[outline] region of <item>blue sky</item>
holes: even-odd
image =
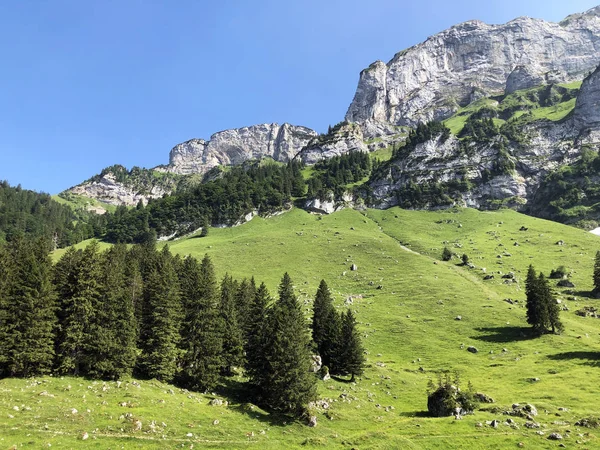
[[[595,1],[563,0],[444,1],[330,0],[199,0],[195,1],[121,0],[19,0],[0,4],[0,178],[29,189],[55,193],[78,183],[114,163],[151,167],[168,162],[168,151],[177,143],[195,137],[208,139],[212,133],[225,129],[267,122],[289,122],[323,131],[343,118],[352,99],[360,71],[378,58],[387,62],[397,52],[459,22],[476,18],[489,23],[503,23],[523,14],[557,22],[570,13],[582,12],[596,5]]]

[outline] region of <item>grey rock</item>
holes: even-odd
[[[564,437],[560,434],[555,432],[549,435],[547,439],[552,440],[562,440],[563,438]]]
[[[337,130],[330,135],[320,136],[312,139],[298,155],[301,160],[308,164],[313,164],[322,160],[331,158],[335,156],[339,156],[356,151],[365,152],[369,151],[365,143],[361,128],[357,124],[349,123],[343,125]]]
[[[478,349],[477,348],[473,346],[469,346],[467,349],[467,351],[476,354],[474,353],[478,353]]]
[[[181,174],[205,173],[212,168],[221,165],[225,166],[238,165],[248,160],[269,157],[281,162],[286,162],[290,160],[310,141],[317,136],[317,133],[309,128],[287,124],[280,125],[273,123],[227,130],[213,134],[208,142],[202,139],[193,139],[177,145],[171,150],[168,165],[156,168],[159,170]]]
[[[430,37],[424,42],[400,52],[388,63],[377,61],[361,72],[356,93],[346,115],[348,121],[363,123],[373,121],[399,125],[409,125],[447,118],[461,106],[482,97],[544,83],[555,83],[581,79],[598,65],[597,50],[600,43],[600,19],[597,7],[587,12],[570,16],[559,24],[525,17],[518,18],[502,25],[488,25],[479,21],[468,21]]]

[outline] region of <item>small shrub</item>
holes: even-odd
[[[549,278],[554,279],[558,279],[565,278],[567,275],[567,269],[562,265],[555,269],[552,269],[550,273]]]
[[[442,260],[445,261],[449,261],[452,259],[453,255],[452,251],[450,250],[446,247],[444,247],[444,249],[442,253]]]
[[[454,415],[458,413],[463,414],[468,413],[472,413],[476,407],[477,400],[475,396],[474,391],[470,383],[467,391],[461,391],[458,374],[457,373],[452,381],[447,373],[444,380],[440,377],[437,388],[431,380],[429,384],[428,401],[428,410],[431,416],[436,417],[445,417]]]

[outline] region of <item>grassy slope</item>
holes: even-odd
[[[51,198],[59,203],[69,205],[75,210],[81,209],[86,210],[89,206],[101,208],[109,212],[114,212],[117,206],[101,202],[96,199],[75,194],[69,194],[69,200],[66,199],[58,195],[53,195]]]
[[[593,436],[577,437],[577,427],[553,423],[560,420],[572,425],[577,419],[597,413],[596,385],[600,348],[597,319],[576,317],[574,310],[597,301],[576,296],[579,300],[564,300],[571,310],[561,314],[567,330],[563,335],[528,339],[523,307],[505,302],[505,298],[524,300],[522,278],[529,263],[546,272],[562,263],[571,270],[576,290],[590,290],[593,254],[600,245],[600,238],[572,228],[518,214],[512,211],[488,212],[473,211],[413,212],[395,208],[385,211],[368,210],[367,217],[350,209],[322,218],[297,210],[266,220],[259,218],[237,228],[213,229],[207,238],[190,238],[170,243],[173,252],[198,256],[211,255],[221,277],[226,271],[238,278],[254,275],[258,281],[265,281],[273,294],[284,271],[288,271],[307,310],[321,277],[327,279],[339,307],[349,295],[363,295],[353,303],[368,354],[369,369],[356,385],[335,381],[320,383],[321,396],[339,400],[332,403],[332,422],[320,414],[317,429],[272,422],[257,408],[252,412],[235,403],[226,408],[208,406],[209,397],[184,393],[164,394],[169,387],[147,381],[139,388],[101,390],[101,384],[84,380],[44,378],[47,384],[36,386],[25,380],[0,380],[0,447],[28,443],[38,448],[48,442],[61,449],[75,446],[81,433],[98,428],[96,439],[86,441],[96,447],[169,448],[195,442],[197,446],[288,448],[306,444],[340,448],[509,448],[524,440],[528,448],[554,448],[556,444],[546,440],[548,432],[573,430],[567,444],[578,439],[600,445]],[[458,369],[465,383],[471,379],[476,389],[496,398],[498,406],[529,402],[537,406],[547,435],[542,437],[523,427],[524,420],[517,418],[518,431],[503,424],[497,429],[474,424],[503,416],[481,411],[460,421],[422,417],[426,407],[426,385],[441,371]],[[477,270],[437,261],[445,242],[463,245],[455,251],[469,254]],[[118,416],[129,411],[144,422],[144,432],[151,420],[168,425],[165,433],[136,432]],[[519,284],[504,285],[499,277],[485,282],[480,267],[486,267],[487,273],[515,271]],[[338,399],[343,391],[357,398],[350,403]],[[479,354],[468,353],[460,344],[477,346]],[[133,408],[119,408],[118,402],[132,400]],[[14,406],[27,405],[33,410],[12,412]],[[48,390],[55,398],[39,397],[41,390]],[[557,418],[558,407],[570,408]],[[349,270],[352,262],[358,265],[358,271]],[[69,411],[73,406],[80,412],[74,416]],[[66,384],[74,386],[70,392],[63,391]],[[522,225],[530,228],[527,232],[518,231]],[[496,258],[505,251],[513,255]],[[527,381],[539,376],[537,384]],[[564,239],[564,247],[554,244]],[[216,417],[221,424],[211,425]],[[386,405],[396,409],[386,412]]]

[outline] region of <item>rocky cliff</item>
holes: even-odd
[[[303,147],[317,136],[317,133],[309,128],[287,124],[279,125],[274,123],[258,125],[222,131],[212,135],[209,141],[201,139],[192,139],[177,145],[170,152],[168,165],[159,166],[151,170],[135,168],[130,171],[119,165],[112,166],[104,170],[97,176],[65,191],[96,199],[107,204],[133,206],[140,201],[147,203],[149,199],[161,197],[174,191],[179,180],[178,175],[204,174],[216,166],[238,165],[248,160],[269,157],[281,162],[286,162],[294,158]]]
[[[287,124],[280,125],[272,123],[222,131],[212,135],[209,141],[198,139],[193,139],[177,145],[170,152],[169,165],[157,167],[158,170],[180,174],[202,174],[214,167],[222,165],[238,165],[247,160],[268,157],[281,162],[286,162],[293,158],[307,143],[317,136],[317,133],[309,128]]]
[[[319,161],[346,154],[350,152],[358,151],[365,152],[369,151],[365,143],[361,127],[352,123],[341,123],[337,125],[326,134],[313,138],[297,156],[306,164],[314,164]]]
[[[511,206],[525,209],[528,202],[535,198],[536,192],[548,174],[573,164],[581,158],[584,149],[597,151],[600,147],[600,67],[585,79],[577,96],[574,111],[560,120],[537,119],[531,113],[517,116],[498,126],[491,118],[475,119],[457,136],[436,129],[433,137],[418,139],[419,134],[414,132],[406,147],[397,151],[393,159],[371,178],[370,184],[379,207],[398,205],[411,208],[426,208],[450,206],[455,204],[479,208],[491,208],[501,206]],[[495,116],[494,108],[487,106],[486,115]],[[544,206],[536,205],[536,210],[541,211]]]
[[[483,97],[528,88],[542,84],[580,80],[598,65],[600,57],[600,6],[581,14],[575,14],[558,23],[552,23],[537,19],[522,17],[503,25],[488,25],[479,21],[471,21],[460,24],[431,37],[424,42],[399,53],[387,64],[377,61],[361,72],[356,93],[346,115],[347,121],[365,123],[364,130],[377,128],[372,123],[414,126],[418,123],[444,119],[452,115],[458,108]]]

